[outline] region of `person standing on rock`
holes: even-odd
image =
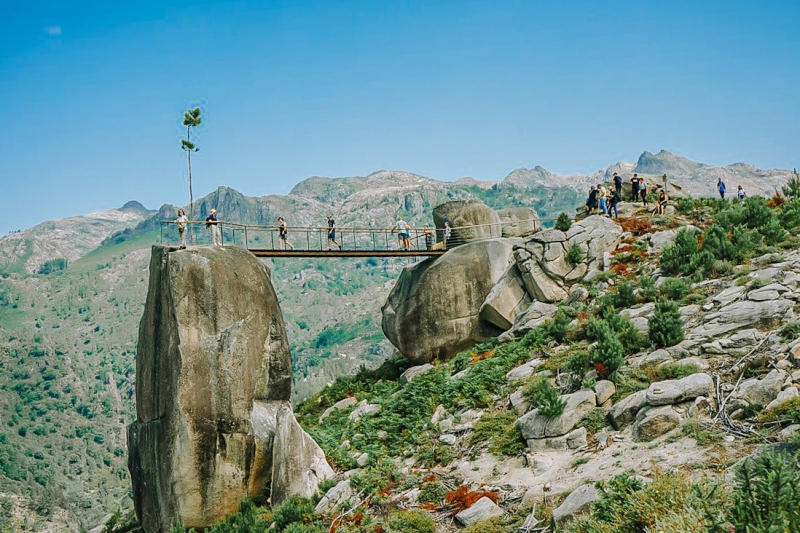
[[[452,234],[452,230],[451,225],[449,221],[445,221],[444,224],[444,248],[447,249],[448,243],[450,239]]]
[[[602,184],[598,184],[597,188],[599,191],[598,195],[599,197],[600,208],[604,216],[607,212],[607,207],[606,209],[608,191]]]
[[[397,221],[395,225],[391,230],[392,232],[397,231],[398,233],[398,245],[401,250],[410,250],[410,227],[403,219],[402,215],[399,215]]]
[[[639,189],[644,208],[648,205],[647,195],[649,191],[648,185],[644,179],[640,177],[639,185]]]
[[[594,214],[594,213],[598,207],[598,198],[599,190],[593,186],[590,189],[589,194],[588,201],[587,199],[588,214]]]
[[[621,199],[621,194],[620,189],[616,189],[613,191],[609,192],[607,202],[608,206],[607,213],[609,218],[612,218],[612,209],[617,219],[619,219],[617,204]]]
[[[336,240],[336,228],[335,221],[332,215],[328,215],[327,220],[328,227],[327,236],[327,248],[330,252],[332,243],[336,245],[341,251],[342,247]]]
[[[631,185],[631,201],[634,202],[638,199],[639,195],[639,187],[640,181],[638,177],[638,174],[634,173],[630,181]]]
[[[619,194],[621,199],[622,180],[621,175],[620,177],[616,171],[613,175],[613,180],[615,191]]]
[[[211,236],[213,245],[221,245],[221,239],[220,230],[218,224],[218,220],[216,214],[217,213],[216,209],[212,208],[209,215],[205,220],[206,226],[210,231]]]
[[[724,200],[725,198],[726,187],[724,182],[721,179],[721,177],[718,177],[717,186],[718,191],[721,199]]]
[[[278,217],[279,243],[280,249],[284,249],[288,246],[290,250],[294,250],[293,246],[288,240],[288,230],[287,225],[283,217]]]
[[[176,219],[177,227],[179,233],[180,239],[180,248],[185,249],[187,244],[186,237],[188,218],[185,214],[184,209],[178,209],[178,215]]]

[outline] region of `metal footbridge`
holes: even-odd
[[[489,224],[452,227],[449,239],[442,228],[409,228],[407,239],[399,239],[401,230],[384,228],[346,227],[336,226],[334,242],[328,240],[328,227],[286,227],[286,239],[282,238],[280,228],[276,226],[242,224],[228,221],[218,221],[220,244],[241,246],[259,257],[284,258],[317,257],[433,257],[442,255],[448,250],[472,240],[496,238],[518,233],[517,228],[524,224],[539,227],[539,219],[507,221]],[[204,221],[189,221],[186,232],[189,245],[212,245],[212,236]],[[177,221],[162,220],[160,224],[161,230],[161,243],[178,249],[180,242],[180,236]]]

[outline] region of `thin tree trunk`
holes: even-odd
[[[194,222],[194,209],[193,196],[192,185],[191,162],[191,149],[187,149],[188,173],[189,188],[190,198],[190,221],[189,228],[190,242],[193,246],[195,243],[195,238],[193,232],[193,228],[194,224],[190,222]],[[190,126],[187,126],[187,142],[190,142]]]

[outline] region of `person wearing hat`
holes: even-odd
[[[328,231],[327,236],[327,249],[331,251],[331,243],[336,244],[341,251],[342,247],[336,240],[336,231],[335,221],[332,214],[327,216]]]
[[[218,220],[216,214],[217,213],[216,209],[212,208],[209,215],[205,220],[206,226],[210,231],[213,245],[221,245],[221,241],[220,230],[218,226]]]

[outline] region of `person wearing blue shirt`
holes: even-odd
[[[721,199],[723,199],[724,200],[726,189],[725,183],[720,179],[722,178],[718,178],[717,186]]]

